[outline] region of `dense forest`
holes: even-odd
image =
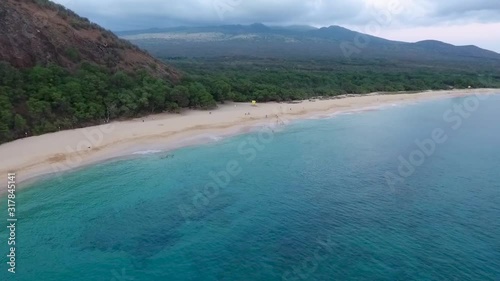
[[[145,72],[128,73],[120,71],[113,73],[108,70],[89,63],[82,63],[77,69],[70,72],[58,66],[52,65],[21,69],[15,68],[6,63],[0,63],[0,143],[27,136],[103,123],[122,118],[128,118],[163,112],[179,112],[181,108],[211,109],[226,101],[285,101],[320,96],[332,96],[344,94],[359,94],[377,91],[411,91],[474,87],[500,87],[500,73],[492,74],[491,70],[426,69],[404,64],[392,64],[384,62],[292,61],[222,58],[218,59],[171,59],[167,62],[184,72],[183,79],[175,85],[168,81],[153,77]]]
[[[182,85],[173,86],[168,82],[151,76],[145,72],[139,72],[133,75],[122,72],[111,73],[106,69],[85,63],[75,72],[71,73],[58,66],[53,65],[45,67],[39,66],[24,70],[20,70],[5,63],[0,63],[0,142],[6,142],[17,138],[96,124],[101,124],[117,118],[127,118],[166,111],[176,112],[181,107],[204,108],[215,108],[216,103],[212,96],[202,84],[195,82],[187,82]]]
[[[178,58],[165,59],[168,63],[185,72],[187,80],[197,81],[205,85],[210,85],[213,80],[229,85],[229,96],[221,96],[217,93],[212,93],[217,101],[229,100],[242,101],[256,100],[261,102],[274,101],[286,101],[321,96],[332,96],[346,94],[360,94],[376,92],[416,91],[474,87],[472,88],[500,87],[500,69],[491,67],[474,67],[454,64],[434,63],[427,65],[417,62],[412,62],[381,60],[328,60],[324,59],[314,60],[270,59],[244,58],[229,57],[227,58],[198,58],[194,59]]]

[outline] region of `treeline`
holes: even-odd
[[[260,102],[275,101],[286,101],[321,96],[332,96],[344,94],[359,94],[380,91],[417,91],[433,89],[500,87],[500,73],[493,71],[466,69],[464,71],[434,68],[430,69],[398,64],[393,65],[381,62],[345,63],[314,62],[266,61],[246,59],[190,60],[184,59],[168,60],[185,74],[183,80],[177,85],[151,76],[144,71],[132,74],[123,72],[112,73],[108,70],[88,63],[81,63],[79,68],[71,72],[54,65],[20,70],[0,61],[0,143],[23,137],[85,126],[105,123],[115,119],[136,117],[154,113],[167,112],[178,112],[182,108],[212,109],[225,101],[245,102],[255,100]]]
[[[500,71],[492,69],[464,67],[459,69],[455,65],[448,67],[437,65],[423,67],[399,62],[389,62],[376,60],[370,61],[365,60],[357,61],[296,61],[273,59],[230,58],[224,59],[218,58],[194,59],[179,58],[166,60],[172,65],[188,74],[192,80],[205,84],[215,78],[230,85],[231,90],[228,99],[236,101],[243,101],[256,100],[261,102],[274,101],[286,101],[321,96],[332,96],[346,94],[362,94],[374,92],[417,91],[432,90],[461,89],[470,87],[475,88],[500,87]]]
[[[176,112],[183,107],[208,109],[216,107],[214,96],[227,96],[228,85],[214,82],[207,90],[206,85],[193,81],[186,81],[179,85],[173,85],[166,81],[152,77],[145,72],[129,74],[123,72],[111,73],[107,70],[84,62],[77,71],[71,73],[60,67],[54,65],[46,67],[39,66],[29,69],[20,70],[0,61],[0,143],[23,137],[85,126],[105,123],[117,118],[128,118],[167,111]]]

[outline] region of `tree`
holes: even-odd
[[[175,86],[166,99],[169,102],[173,102],[177,104],[181,107],[188,107],[190,102],[189,97],[190,92],[188,88],[184,86]]]
[[[20,115],[18,114],[16,114],[14,118],[14,129],[16,133],[16,134],[20,135],[24,134],[24,133],[28,128],[26,120]]]
[[[231,90],[231,85],[226,82],[222,80],[216,80],[212,85],[212,89],[211,93],[215,100],[222,103],[226,100],[230,98]]]
[[[216,107],[216,103],[212,96],[201,83],[197,82],[194,82],[189,85],[189,106],[192,107],[199,107],[205,109],[215,108]]]

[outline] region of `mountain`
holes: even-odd
[[[469,56],[468,57],[482,58],[484,57],[494,59],[498,59],[499,54],[492,51],[485,50],[473,45],[461,46],[457,46],[439,41],[433,40],[423,40],[425,41],[420,41],[414,44],[414,46],[420,46],[426,49],[426,50],[438,53],[442,55]]]
[[[68,69],[73,69],[81,62],[88,62],[105,67],[113,71],[122,70],[129,72],[137,70],[144,70],[155,76],[167,78],[173,81],[179,80],[179,74],[172,68],[164,64],[125,40],[119,38],[111,32],[106,30],[60,5],[46,0],[1,0],[0,5],[0,61],[5,61],[16,67],[25,68],[52,63]]]
[[[206,57],[229,56],[270,57],[281,58],[361,58],[370,59],[377,58],[405,60],[413,60],[450,61],[482,63],[500,63],[500,54],[473,46],[456,46],[437,41],[425,41],[412,43],[393,41],[361,33],[338,26],[318,28],[306,26],[272,27],[257,23],[250,25],[233,25],[198,27],[181,27],[135,31],[117,32],[118,35],[135,43],[157,56],[164,57]]]
[[[198,99],[190,104],[186,104],[187,90],[172,96],[172,88],[180,84],[183,80],[179,72],[125,40],[67,9],[47,0],[0,0],[0,143],[17,139],[56,131],[106,123],[119,119],[130,118],[168,111],[177,111],[182,106],[214,107],[215,103],[209,93],[199,91],[199,87],[193,87],[193,94],[189,96]]]

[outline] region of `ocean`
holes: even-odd
[[[9,228],[0,228],[0,246],[2,257],[0,280],[97,280],[114,281],[137,280],[204,280],[208,281],[291,280],[500,280],[500,95],[456,97],[335,115],[331,117],[294,121],[285,126],[268,126],[246,134],[223,139],[204,145],[188,147],[169,152],[141,151],[130,157],[103,163],[38,181],[17,192],[16,259],[15,274],[8,272]],[[7,196],[2,196],[0,210],[7,220]]]

